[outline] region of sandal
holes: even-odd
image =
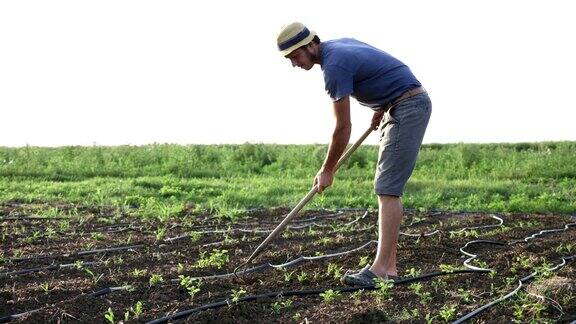
[[[373,280],[379,277],[371,271],[369,265],[365,267],[357,273],[348,274],[348,272],[342,277],[341,281],[345,284],[353,286],[370,286],[375,284]]]

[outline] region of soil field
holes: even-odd
[[[538,322],[570,322],[576,319],[576,216],[550,214],[544,215],[429,212],[407,211],[402,226],[398,249],[399,278],[392,282],[378,282],[375,287],[347,288],[339,280],[347,270],[358,270],[373,260],[377,244],[377,215],[375,211],[356,210],[304,211],[238,278],[230,273],[250,256],[255,249],[289,211],[284,209],[255,210],[233,221],[206,214],[191,214],[185,210],[178,221],[160,222],[141,220],[110,207],[58,205],[58,211],[74,208],[79,211],[78,217],[36,215],[37,205],[14,203],[0,205],[1,246],[0,265],[0,322],[169,322],[235,322],[447,322],[465,320],[473,323]]]

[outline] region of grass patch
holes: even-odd
[[[138,215],[163,219],[178,216],[186,206],[232,217],[247,209],[263,207],[293,207],[311,188],[312,180],[323,160],[327,147],[323,145],[279,145],[246,144],[242,145],[152,145],[144,146],[43,148],[35,147],[9,148],[0,147],[0,201],[54,202],[131,207]],[[505,212],[541,212],[576,213],[576,142],[552,142],[547,143],[493,144],[468,144],[424,145],[413,175],[407,186],[403,201],[407,208]],[[377,151],[377,146],[361,146],[338,173],[332,187],[323,194],[316,197],[306,208],[332,208],[347,207],[376,208],[377,204],[372,190]]]

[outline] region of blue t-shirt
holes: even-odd
[[[407,66],[387,53],[374,47],[351,38],[344,38],[322,42],[321,49],[321,67],[323,71],[326,90],[332,99],[336,101],[348,95],[352,96],[361,104],[375,110],[396,98],[406,91],[421,86],[419,82]]]

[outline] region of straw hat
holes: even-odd
[[[302,46],[306,45],[311,42],[316,35],[317,34],[313,31],[308,30],[301,22],[295,22],[290,24],[283,26],[277,37],[277,42],[278,48],[282,55],[285,56],[289,55],[291,52],[297,49]]]

